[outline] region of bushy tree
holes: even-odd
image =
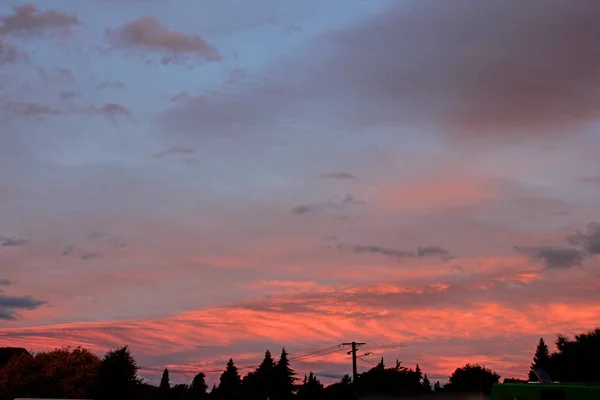
[[[0,386],[6,398],[23,397],[58,398],[85,398],[91,396],[91,388],[99,373],[100,359],[88,350],[80,347],[58,349],[48,352],[40,352],[33,355],[26,352],[10,358],[0,371]]]
[[[176,384],[169,390],[168,399],[171,400],[189,400],[189,389],[188,385],[184,384]]]
[[[193,379],[188,391],[190,400],[204,400],[208,398],[208,394],[207,391],[208,387],[206,383],[206,375],[200,371]]]
[[[564,381],[595,382],[600,381],[600,371],[597,367],[600,363],[600,328],[596,328],[595,330],[577,335],[573,340],[561,335],[558,336],[556,343],[557,351],[550,356],[550,366],[548,370],[550,377],[556,381]]]
[[[11,358],[15,356],[19,356],[23,354],[29,354],[27,350],[23,348],[15,347],[0,347],[0,368],[6,364]]]
[[[137,375],[139,368],[128,347],[126,346],[107,352],[100,366],[98,378],[95,392],[95,398],[101,400],[117,399],[122,400],[129,399],[134,397],[138,386],[142,381]]]
[[[324,387],[321,383],[311,371],[308,376],[308,378],[305,374],[302,385],[299,386],[298,391],[298,398],[304,400],[304,399],[309,400],[315,399],[316,400],[321,398],[323,394],[323,389]]]
[[[467,392],[476,393],[480,392],[488,394],[491,393],[492,386],[500,381],[500,376],[496,373],[485,367],[477,364],[467,364],[463,367],[457,368],[449,378],[449,382],[444,387],[445,390],[456,392]]]

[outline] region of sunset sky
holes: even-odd
[[[128,344],[151,384],[168,365],[172,382],[188,382],[196,372],[222,369],[230,355],[239,366],[259,363],[266,348],[278,355],[284,345],[293,356],[353,340],[368,343],[363,349],[375,354],[359,362],[361,372],[383,357],[389,363],[419,364],[434,382],[468,362],[485,364],[505,377],[525,377],[539,337],[553,343],[558,332],[572,335],[600,325],[600,50],[600,2],[579,0],[418,1],[402,0],[39,0],[34,3],[5,0],[0,1],[0,346],[19,346],[36,351],[81,344],[97,353]],[[301,375],[312,369],[325,383],[352,371],[350,356],[343,352],[291,364]]]

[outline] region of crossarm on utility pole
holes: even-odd
[[[360,345],[365,345],[366,343],[353,342],[349,342],[347,343],[342,343],[342,345],[351,346],[352,361],[353,367],[353,383],[356,384],[357,379],[358,375],[357,370],[357,357],[356,353]]]

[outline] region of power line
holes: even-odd
[[[288,361],[293,362],[305,360],[313,358],[320,357],[344,350],[342,343],[337,345],[333,346],[299,355],[299,356],[289,358]],[[243,370],[259,368],[260,364],[254,364],[250,365],[240,366],[236,368],[239,370]],[[223,372],[223,368],[218,369],[210,370],[203,370],[200,372],[206,373],[210,373]],[[139,369],[148,371],[163,368],[161,367],[141,367],[140,365]]]
[[[368,364],[373,366],[377,366],[379,364],[377,364],[365,359],[364,358],[359,356],[358,359],[359,359],[364,362]]]

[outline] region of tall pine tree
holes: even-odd
[[[431,384],[428,378],[427,374],[424,374],[422,383],[423,389],[423,391],[427,393],[432,391]]]
[[[234,364],[233,360],[231,359],[227,362],[226,370],[222,374],[220,378],[220,383],[216,391],[217,398],[225,400],[234,399],[238,396],[242,385],[242,382],[237,368]]]
[[[294,392],[294,383],[296,379],[294,371],[290,368],[287,351],[283,348],[280,358],[274,368],[274,377],[272,393],[272,400],[287,400],[293,398]]]
[[[167,399],[169,396],[169,392],[171,388],[170,385],[169,372],[167,368],[165,368],[160,382],[159,389],[161,399]]]
[[[534,368],[541,368],[547,370],[549,366],[550,356],[549,349],[545,342],[543,338],[540,338],[534,356],[533,361],[530,367],[529,378],[528,376],[529,381],[538,381],[537,377],[534,372]]]

